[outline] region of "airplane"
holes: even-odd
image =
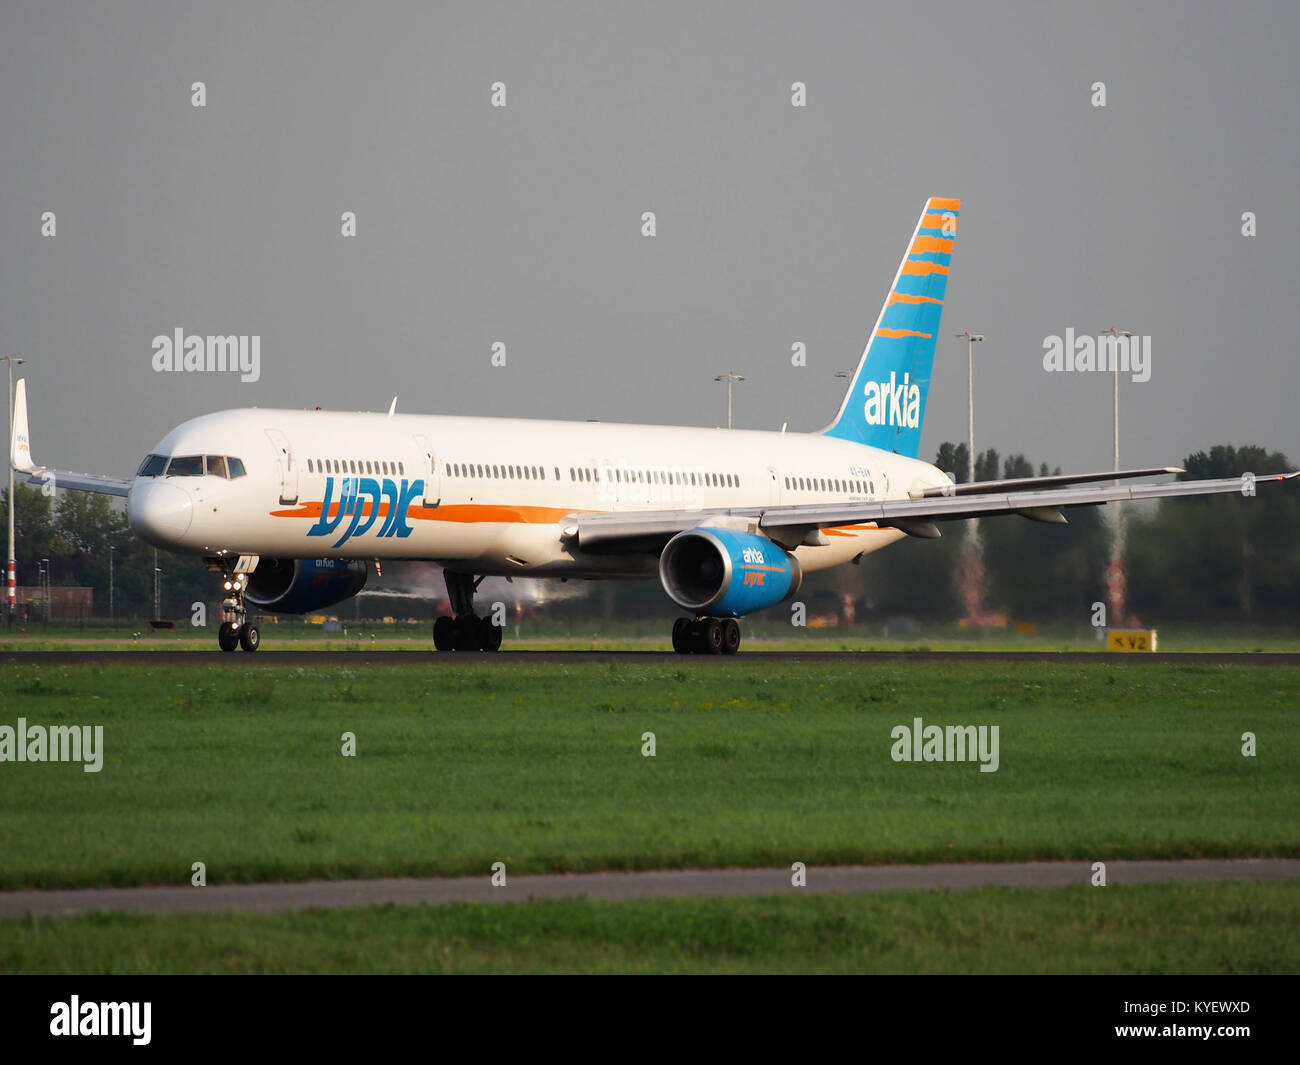
[[[32,460],[24,379],[17,382],[10,462],[30,482],[125,497],[130,527],[144,542],[201,557],[223,582],[219,649],[257,651],[261,634],[249,607],[274,614],[315,612],[358,594],[374,560],[427,560],[443,566],[452,614],[436,618],[431,636],[437,651],[500,649],[502,629],[475,612],[475,591],[485,576],[573,579],[656,579],[683,613],[672,626],[672,646],[677,653],[735,654],[741,644],[740,618],[792,599],[806,574],[860,559],[906,537],[936,538],[939,522],[1010,514],[1041,522],[1065,523],[1068,508],[1129,500],[1252,492],[1241,478],[1121,486],[1132,478],[1182,472],[1168,467],[963,483],[917,457],[961,200],[928,199],[838,411],[828,426],[813,433],[405,414],[381,413],[237,408],[201,416],[177,426],[149,451],[132,479],[49,470]],[[1258,478],[1260,484],[1300,477],[1294,472]]]

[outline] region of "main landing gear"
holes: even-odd
[[[696,619],[679,618],[673,623],[672,642],[674,651],[679,654],[735,654],[739,649],[741,638],[739,622],[734,618],[701,617]]]
[[[440,651],[496,651],[500,649],[503,629],[491,623],[491,618],[475,616],[473,606],[474,592],[484,578],[445,570],[444,574],[453,616],[439,616],[433,624],[433,639],[435,648]]]
[[[221,605],[221,624],[218,631],[218,645],[223,652],[233,652],[238,646],[247,652],[255,652],[260,646],[260,632],[257,626],[248,622],[245,604],[245,595],[248,579],[247,573],[234,573],[226,569],[223,573],[223,589],[225,596]]]

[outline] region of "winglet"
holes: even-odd
[[[11,462],[14,469],[27,472],[35,469],[31,454],[25,383],[25,379],[19,379],[15,387],[13,433],[11,441]]]
[[[394,396],[392,402],[388,411],[388,416],[391,417],[395,412],[397,401],[397,396]]]

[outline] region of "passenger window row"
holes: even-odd
[[[538,480],[547,480],[545,467],[496,464],[447,463],[445,466],[448,476],[456,478]],[[556,480],[560,476],[557,467]]]
[[[875,495],[874,481],[867,481],[851,479],[798,477],[786,476],[784,480],[785,488],[800,491],[817,491]]]
[[[306,472],[322,474],[330,473],[379,475],[386,476],[404,476],[404,463],[379,460],[368,460],[308,459]]]
[[[603,470],[597,467],[569,467],[568,475],[569,482],[680,485],[703,485],[719,487],[741,487],[740,475],[726,473],[641,469],[633,470],[608,467]],[[546,467],[503,464],[457,463],[445,464],[448,477],[459,478],[532,480],[550,480]],[[561,468],[554,467],[554,480],[562,480]]]

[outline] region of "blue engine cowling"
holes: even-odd
[[[305,613],[324,608],[356,595],[364,587],[368,574],[367,563],[363,560],[321,559],[261,559],[251,575],[245,594],[247,601],[269,612],[294,614]]]
[[[778,545],[763,536],[730,530],[700,527],[684,531],[670,540],[661,553],[659,565],[661,582],[668,596],[680,606],[698,615],[739,617],[777,604],[797,593],[802,576],[798,561]]]

